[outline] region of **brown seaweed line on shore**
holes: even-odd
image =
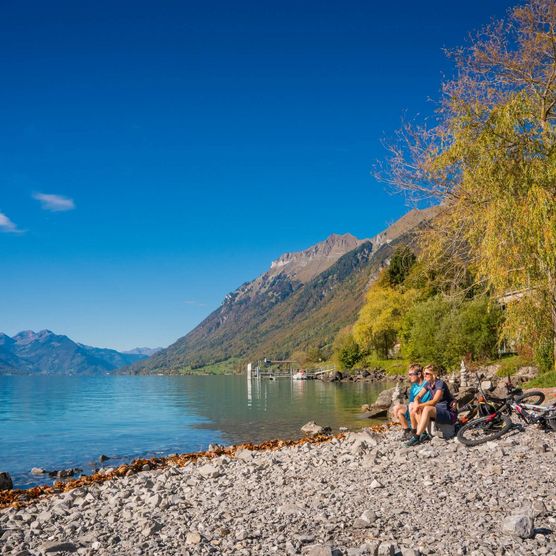
[[[292,446],[307,444],[318,444],[330,441],[335,438],[341,439],[345,436],[344,432],[334,435],[319,435],[292,440],[279,439],[266,441],[259,444],[247,443],[225,447],[218,447],[214,450],[173,455],[161,458],[137,459],[128,464],[123,464],[108,473],[102,473],[98,472],[91,475],[86,475],[74,480],[64,482],[59,480],[51,486],[45,485],[24,489],[16,489],[4,491],[0,491],[0,509],[8,507],[20,508],[30,505],[44,497],[63,492],[67,492],[79,487],[93,484],[97,484],[141,472],[146,464],[152,469],[158,469],[170,466],[177,466],[182,467],[195,462],[201,458],[214,458],[223,455],[234,457],[239,450],[245,449],[253,451],[270,451]],[[376,432],[383,432],[394,423],[374,425],[367,427]]]

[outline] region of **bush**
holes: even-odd
[[[492,358],[496,353],[498,330],[501,320],[501,310],[496,304],[491,305],[487,297],[480,297],[467,301],[459,302],[438,296],[412,306],[404,319],[402,335],[404,342],[404,352],[409,358],[448,367],[455,366],[462,357],[469,356],[474,359]]]
[[[343,330],[338,335],[334,343],[334,348],[333,359],[336,365],[342,369],[352,369],[360,359],[362,354],[358,344],[349,330]]]

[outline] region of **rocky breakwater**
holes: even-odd
[[[226,455],[201,459],[184,467],[172,466],[140,473],[50,496],[20,509],[6,508],[0,511],[0,555],[80,554],[85,555],[182,555],[191,554],[349,556],[366,555],[468,554],[477,556],[509,554],[545,555],[556,554],[556,437],[531,428],[477,448],[466,448],[455,440],[445,441],[437,438],[416,448],[407,448],[399,441],[400,431],[395,428],[381,434],[365,430],[318,444],[303,444],[262,452],[238,450],[233,458]]]

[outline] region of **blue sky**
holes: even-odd
[[[512,2],[470,0],[464,3],[438,2],[301,1],[259,2],[117,1],[77,2],[6,0],[0,8],[0,49],[2,101],[0,105],[0,330],[12,335],[20,330],[48,328],[87,344],[127,349],[137,346],[167,345],[187,332],[219,305],[225,294],[264,271],[279,254],[304,248],[336,232],[369,238],[408,210],[403,198],[388,192],[369,175],[375,161],[386,156],[380,141],[392,135],[404,115],[431,114],[443,75],[452,70],[441,49],[464,44],[469,32],[504,12]]]

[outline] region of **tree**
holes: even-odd
[[[424,258],[445,278],[444,290],[453,292],[469,276],[474,277],[473,288],[479,286],[498,297],[510,291],[530,292],[546,301],[551,321],[552,360],[556,362],[556,3],[552,0],[530,0],[526,5],[512,9],[505,20],[491,24],[474,37],[470,46],[451,53],[456,63],[457,77],[443,85],[443,95],[433,126],[405,126],[398,134],[398,141],[389,146],[390,158],[378,175],[415,199],[439,202],[441,210],[422,237]],[[515,331],[523,330],[524,322],[514,319]]]
[[[382,286],[377,282],[368,290],[365,303],[353,328],[353,335],[363,352],[376,351],[379,357],[387,358],[391,349],[395,346],[404,313],[412,298],[410,293],[404,295],[401,291],[391,288]]]
[[[401,336],[403,340],[403,350],[411,359],[441,365],[448,368],[454,366],[465,356],[469,354],[474,360],[489,358],[495,355],[496,351],[498,330],[501,318],[501,309],[497,303],[493,303],[488,297],[482,296],[469,300],[461,301],[439,295],[433,298],[417,303],[407,312],[402,325]]]
[[[334,342],[334,347],[333,358],[336,364],[342,369],[351,369],[360,359],[362,355],[358,344],[355,340],[348,327],[339,332]]]
[[[408,246],[404,245],[397,248],[394,252],[391,258],[390,263],[385,272],[385,278],[390,286],[396,286],[402,284],[405,280],[416,261],[416,256]]]

